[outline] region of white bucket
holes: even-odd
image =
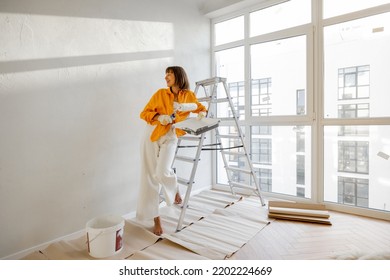
[[[124,219],[119,216],[108,215],[108,216],[97,217],[87,222],[86,228],[87,234],[87,242],[88,252],[92,257],[97,258],[105,258],[114,255],[122,250],[123,244]]]

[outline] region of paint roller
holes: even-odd
[[[195,103],[182,103],[174,102],[174,111],[186,112],[193,111],[197,109],[197,104]]]

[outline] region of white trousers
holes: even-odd
[[[154,142],[150,141],[150,136],[155,127],[151,125],[147,124],[143,141],[141,147],[141,175],[139,196],[137,206],[137,213],[136,215],[138,219],[145,220],[159,216],[160,192],[163,194],[166,202],[169,206],[173,204],[177,190],[177,178],[172,168],[172,164],[174,159],[178,140],[176,134],[173,129],[163,136],[158,140]]]

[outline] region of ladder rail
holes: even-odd
[[[251,160],[244,141],[245,141],[241,127],[238,120],[238,117],[235,110],[234,111],[234,106],[230,93],[225,80],[225,82],[223,82],[223,85],[226,93],[228,97],[228,101],[230,105],[238,133],[242,143],[244,144],[243,147],[244,152],[246,156],[248,165],[252,173],[253,177],[253,181],[258,192],[261,203],[264,207],[265,203],[260,193],[261,191],[259,183],[256,177],[256,174]],[[226,157],[223,154],[222,157]]]
[[[196,173],[197,167],[200,160],[200,156],[202,149],[203,144],[205,137],[204,138],[204,133],[202,133],[199,141],[199,145],[197,149],[190,176],[190,178],[187,184],[188,184],[186,191],[186,192],[182,205],[183,205],[179,218],[177,226],[176,231],[180,231],[182,228],[183,223],[188,204],[190,196],[194,182],[194,180]]]
[[[247,150],[244,137],[229,89],[226,83],[227,79],[220,77],[215,77],[197,82],[196,81],[195,94],[197,94],[200,88],[203,88],[206,97],[198,98],[203,102],[207,102],[207,117],[215,118],[217,114],[214,115],[214,110],[217,111],[216,103],[227,102],[232,112],[232,117],[227,118],[226,124],[230,126],[233,125],[237,130],[237,136],[227,135],[220,135],[220,127],[214,128],[215,135],[223,162],[231,192],[235,193],[234,189],[239,188],[252,190],[260,199],[261,205],[264,206],[265,204],[262,197],[260,187],[250,155]],[[190,176],[188,181],[181,179],[177,182],[186,186],[186,191],[182,206],[182,209],[179,218],[176,231],[182,230],[185,215],[188,205],[200,157],[202,150],[218,150],[216,149],[203,149],[206,132],[202,133],[198,139],[196,138],[191,139],[191,141],[198,141],[198,145],[196,149],[195,158],[191,158],[184,156],[179,156],[178,151],[180,148],[189,147],[180,145],[183,139],[179,138],[172,167],[174,166],[176,160],[181,160],[193,163]],[[248,168],[244,170],[233,166],[230,166],[226,156],[233,154],[228,152],[224,152],[225,149],[236,149],[242,147],[242,151],[237,152],[240,156],[245,157]],[[234,181],[233,178],[233,172],[242,172],[250,175],[252,179],[249,179],[249,185]],[[222,139],[233,138],[238,140],[241,144],[233,147],[224,147]],[[223,88],[226,94],[226,98],[218,98],[218,87],[219,83],[223,83]],[[252,187],[252,180],[255,185],[256,186]]]
[[[187,187],[184,199],[182,205],[182,209],[179,218],[177,226],[176,231],[178,231],[182,230],[185,214],[188,207],[188,203],[190,198],[195,177],[198,164],[200,160],[200,155],[203,147],[203,143],[205,138],[206,133],[202,133],[199,138],[199,141],[192,168],[189,181],[188,182],[186,187]],[[211,100],[212,94],[211,96],[203,84],[198,82],[196,85],[195,89],[195,93],[196,95],[200,87],[202,87],[205,93],[206,97],[206,99]],[[211,102],[207,102],[207,117],[210,111]],[[178,147],[177,145],[175,159],[177,158],[177,153],[181,142],[178,142]]]

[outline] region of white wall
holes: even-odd
[[[123,0],[102,1],[50,0],[21,1],[1,0],[0,5],[0,250],[0,258],[10,258],[17,253],[82,230],[89,219],[104,214],[115,214],[124,215],[135,211],[139,184],[140,160],[139,148],[144,124],[139,118],[140,111],[154,92],[161,87],[165,87],[164,74],[165,68],[170,65],[181,65],[187,70],[193,89],[195,81],[210,77],[210,56],[209,52],[210,34],[209,20],[201,15],[195,1]],[[211,169],[209,164],[203,164],[198,169],[199,175],[195,187],[202,187],[211,185]]]

